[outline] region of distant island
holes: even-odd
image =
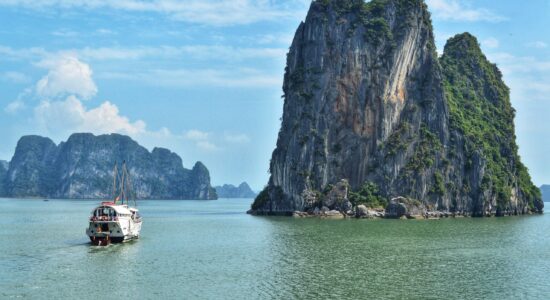
[[[283,84],[284,102],[281,127],[269,167],[271,175],[266,187],[255,200],[249,213],[263,215],[315,215],[328,213],[341,216],[363,215],[367,209],[379,209],[388,217],[398,217],[416,215],[427,216],[428,212],[445,215],[490,216],[542,213],[543,207],[540,190],[535,186],[518,153],[514,124],[515,111],[510,102],[510,90],[503,81],[502,73],[483,53],[476,37],[466,32],[448,39],[441,56],[437,54],[430,14],[424,0],[379,0],[370,2],[350,0],[312,0],[306,19],[298,27],[288,54]]]
[[[222,186],[216,186],[215,189],[219,198],[254,198],[258,194],[254,192],[246,182],[243,182],[237,187],[231,184],[225,184]]]
[[[0,196],[6,195],[5,194],[5,181],[7,172],[9,167],[9,163],[7,161],[1,160],[0,161]]]
[[[4,161],[0,161],[0,196],[18,198],[37,197],[73,199],[107,199],[111,196],[113,176],[112,172],[115,162],[127,162],[132,181],[133,190],[137,199],[217,199],[216,190],[211,187],[209,171],[201,162],[197,162],[192,169],[184,168],[180,156],[166,149],[156,147],[150,152],[129,137],[118,134],[101,135],[97,136],[89,133],[74,133],[68,140],[57,145],[49,138],[34,135],[23,137],[18,141],[14,156],[9,163]]]
[[[550,202],[550,185],[542,185],[540,188],[542,195],[543,201],[546,202]]]

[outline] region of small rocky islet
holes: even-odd
[[[226,184],[219,186],[214,187],[219,198],[255,198],[257,195],[257,193],[253,191],[250,187],[247,182],[243,182],[237,186],[230,184]]]
[[[430,14],[424,0],[373,0],[367,3],[361,0],[318,0],[312,2],[305,21],[299,25],[288,54],[283,86],[284,100],[282,123],[270,164],[270,178],[266,187],[256,198],[249,212],[256,215],[335,216],[425,218],[447,216],[497,216],[542,213],[544,206],[539,188],[533,185],[527,169],[520,160],[514,126],[515,111],[511,105],[509,88],[503,83],[501,71],[483,55],[476,38],[467,32],[448,39],[441,57],[436,51]]]
[[[543,201],[546,202],[550,202],[550,185],[546,184],[544,186],[543,184],[540,188],[542,195]]]

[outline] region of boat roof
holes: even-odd
[[[135,208],[129,208],[126,204],[122,205],[116,204],[113,202],[102,202],[100,206],[99,206],[95,208],[108,207],[113,209],[119,214],[131,214],[133,210],[134,211],[139,211]]]

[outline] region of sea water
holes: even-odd
[[[144,221],[141,238],[135,242],[99,247],[91,246],[85,232],[90,212],[99,202],[88,200],[50,200],[0,199],[0,298],[63,299],[324,299],[374,298],[379,299],[425,298],[439,299],[514,299],[519,298],[548,299],[550,295],[550,215],[495,218],[465,218],[433,220],[333,220],[312,218],[302,219],[287,217],[257,217],[244,214],[253,199],[222,199],[214,201],[140,201],[138,205]]]

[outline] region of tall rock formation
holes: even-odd
[[[451,198],[451,206],[461,210],[471,211],[475,214],[486,212],[496,212],[496,214],[507,214],[513,212],[542,211],[543,207],[540,190],[532,182],[527,169],[522,163],[518,154],[514,124],[515,111],[511,106],[509,89],[502,80],[502,75],[496,65],[489,62],[480,49],[477,39],[468,33],[464,33],[449,39],[444,49],[444,53],[440,60],[444,76],[444,84],[449,112],[450,141],[449,146],[448,159],[453,162],[449,171],[448,187]]]
[[[166,149],[156,148],[150,152],[127,136],[115,134],[95,136],[87,133],[72,134],[68,140],[57,145],[50,139],[38,136],[25,136],[19,140],[4,181],[5,185],[4,195],[11,197],[90,198],[107,198],[111,196],[112,184],[112,170],[115,162],[127,161],[133,189],[139,199],[217,199],[215,191],[210,185],[209,172],[202,163],[197,162],[192,170],[185,169],[179,156]]]
[[[26,195],[31,196],[48,195],[55,179],[55,170],[49,167],[54,164],[57,153],[57,147],[53,141],[47,138],[36,136],[25,136],[19,140],[16,151],[10,163],[5,181],[5,192],[6,196],[15,196]]]
[[[282,124],[270,166],[271,177],[266,188],[256,199],[251,212],[259,214],[285,214],[295,211],[311,210],[324,204],[336,185],[343,190],[342,183],[350,186],[349,199],[353,205],[363,204],[384,205],[392,198],[401,197],[418,200],[431,210],[448,211],[470,215],[508,214],[542,210],[539,190],[532,185],[526,169],[519,160],[513,129],[513,111],[510,106],[509,95],[497,69],[485,60],[464,67],[475,72],[469,80],[476,80],[476,99],[484,104],[479,109],[490,114],[485,117],[477,115],[467,117],[485,120],[490,129],[481,133],[498,133],[498,144],[492,145],[490,151],[471,137],[469,123],[457,120],[457,114],[468,114],[457,102],[475,99],[465,94],[451,98],[454,87],[465,93],[454,81],[457,64],[468,64],[470,51],[460,52],[451,40],[441,63],[436,53],[430,15],[423,0],[374,0],[368,3],[361,0],[314,0],[305,21],[298,27],[288,55],[283,88],[285,101]],[[472,52],[479,56],[481,52],[474,39]],[[499,106],[505,106],[500,114],[495,114]],[[455,39],[471,38],[466,34]]]

